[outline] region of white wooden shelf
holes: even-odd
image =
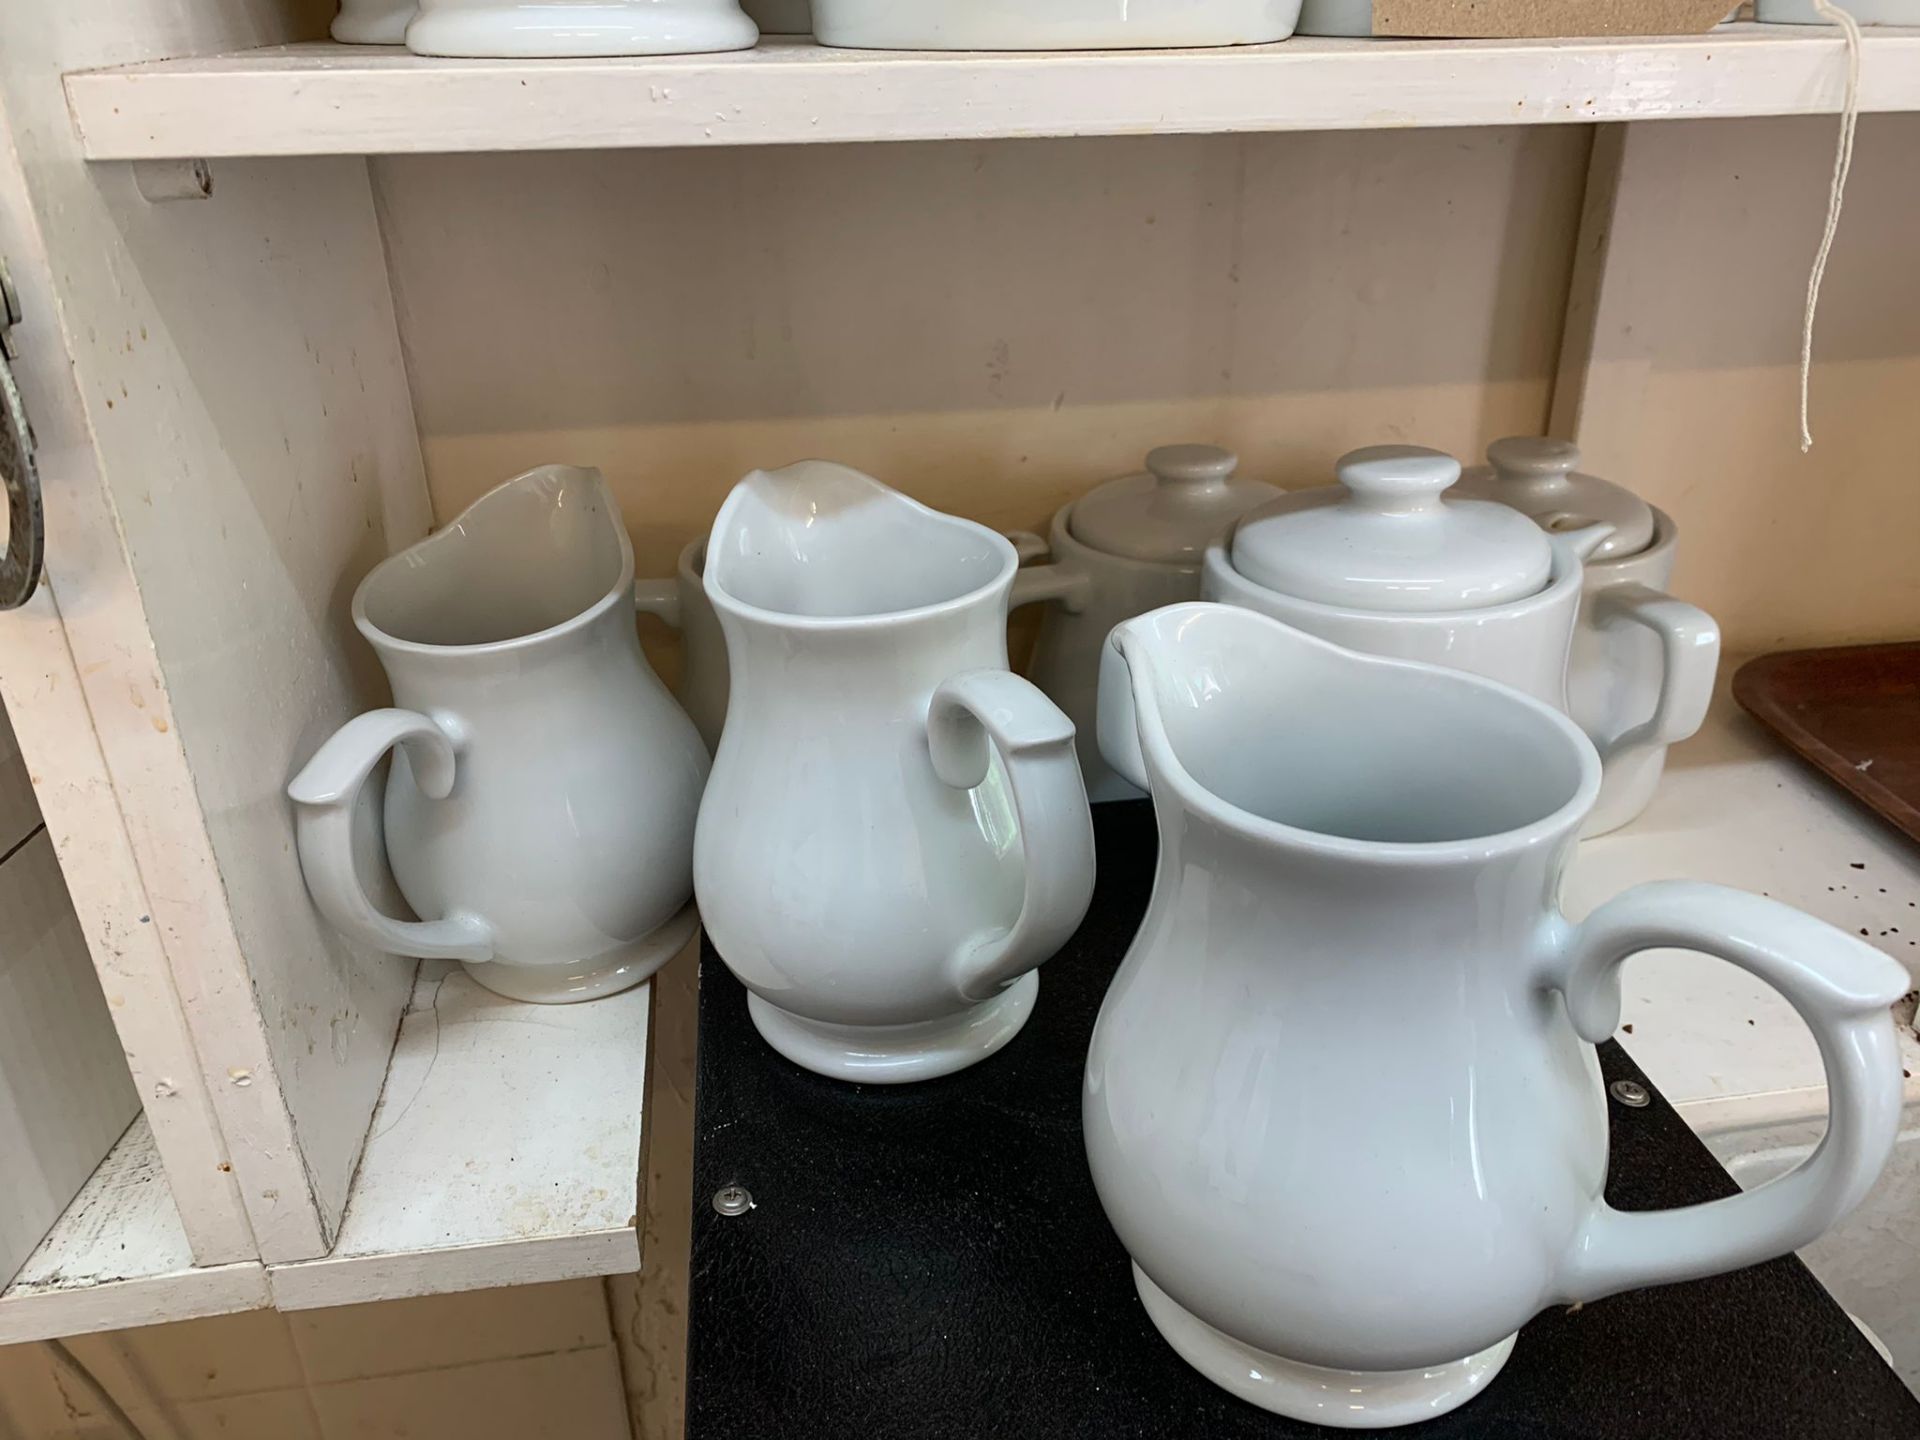
[[[79,72],[66,77],[69,105],[88,160],[115,160],[742,145],[1152,133],[1199,133],[1556,123],[1833,112],[1840,106],[1844,69],[1840,40],[1822,27],[1727,25],[1706,36],[1503,41],[1293,40],[1276,45],[1214,50],[1040,54],[947,54],[847,51],[781,38],[737,54],[584,61],[464,61],[422,58],[394,49],[307,44]],[[1865,43],[1861,100],[1866,111],[1920,109],[1920,29],[1872,29]]]
[[[638,1224],[652,986],[579,1006],[541,1007],[502,1000],[479,987],[451,962],[426,962],[420,968],[339,1235],[328,1257],[292,1264],[195,1267],[144,1116],[135,1122],[0,1299],[0,1344],[179,1320],[265,1307],[300,1309],[637,1271],[640,1261]]]
[[[581,1005],[540,1006],[504,1000],[478,986],[453,962],[424,962],[419,971],[339,1235],[327,1258],[269,1267],[274,1304],[286,1310],[636,1271],[641,1259],[637,1225],[652,986]]]
[[[1575,917],[1637,882],[1672,878],[1711,881],[1763,893],[1807,911],[1884,949],[1920,980],[1920,850],[1787,752],[1738,708],[1725,687],[1739,660],[1724,661],[1722,690],[1702,734],[1676,750],[1655,802],[1637,822],[1618,833],[1583,843],[1568,881],[1564,904]],[[1623,1033],[1616,1036],[1697,1131],[1708,1133],[1823,1115],[1826,1101],[1823,1068],[1812,1038],[1791,1008],[1769,988],[1729,964],[1687,952],[1659,950],[1629,960],[1624,983]],[[1920,1105],[1920,1046],[1909,1023],[1901,1026],[1909,1107]]]
[[[196,1268],[145,1116],[136,1119],[0,1298],[0,1344],[209,1316],[262,1307],[268,1303],[268,1282],[263,1266],[252,1262]]]

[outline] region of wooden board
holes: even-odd
[[[1734,24],[1704,36],[1440,42],[1299,38],[1275,45],[1215,50],[997,55],[855,52],[779,38],[734,54],[589,61],[445,61],[388,49],[317,44],[166,60],[69,75],[67,93],[86,156],[101,159],[719,146],[963,138],[1416,127],[1838,112],[1846,69],[1837,39],[1814,30]],[[1867,111],[1920,108],[1920,31],[1877,30],[1866,39],[1860,104]]]
[[[41,823],[41,815],[25,763],[13,730],[4,712],[0,708],[0,856],[11,851],[31,834]]]
[[[1742,705],[1796,754],[1908,837],[1920,842],[1920,642],[1795,651],[1766,655],[1746,663],[1734,678],[1734,693]]]
[[[1726,0],[1373,0],[1374,33],[1380,36],[1486,38],[1687,35],[1708,33],[1726,17],[1730,7]]]
[[[36,1247],[141,1109],[52,846],[43,828],[39,829],[0,860],[0,1284],[5,1282]]]
[[[313,33],[277,0],[240,0],[216,7],[85,0],[10,12],[0,59],[0,98],[24,176],[24,206],[49,262],[32,301],[33,348],[48,377],[27,399],[64,420],[58,438],[43,437],[52,591],[146,898],[133,920],[159,939],[260,1257],[283,1260],[324,1255],[334,1236],[411,981],[410,965],[349,947],[313,913],[293,853],[285,783],[335,725],[382,695],[381,681],[344,613],[354,582],[387,553],[424,533],[429,515],[366,165],[342,158],[296,167],[227,167],[208,198],[154,203],[125,167],[88,167],[73,136],[59,77],[64,70],[156,54],[186,54]]]
[[[112,777],[88,704],[81,669],[55,590],[83,617],[76,629],[95,683],[113,687],[137,672],[138,646],[128,638],[139,605],[115,539],[113,518],[89,459],[87,425],[58,319],[52,265],[12,140],[10,100],[0,92],[0,145],[0,242],[22,302],[14,368],[39,441],[51,551],[40,589],[26,605],[0,616],[0,686],[22,754],[139,1093],[151,1109],[152,1137],[171,1174],[192,1254],[202,1264],[223,1264],[257,1255],[206,1079],[201,1071]]]
[[[0,1344],[201,1317],[263,1307],[268,1303],[265,1269],[255,1261],[196,1268],[149,1126],[143,1117],[134,1122],[0,1299]]]
[[[274,1304],[296,1309],[632,1271],[641,1264],[637,1224],[651,1010],[651,986],[576,1006],[538,1006],[504,1000],[479,987],[453,962],[422,963],[336,1244],[324,1260],[271,1267]]]

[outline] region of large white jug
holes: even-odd
[[[595,998],[639,984],[675,953],[698,928],[690,901],[692,830],[708,760],[699,736],[640,653],[634,619],[634,561],[616,505],[596,470],[544,466],[496,488],[438,532],[379,565],[355,591],[352,618],[387,670],[395,705],[350,720],[315,753],[292,784],[300,858],[314,902],[333,925],[363,945],[408,956],[461,959],[478,982],[510,998],[554,1003]],[[394,752],[385,795],[385,847],[395,879],[420,921],[389,918],[369,898],[355,869],[352,814],[363,784],[389,749]]]
[[[732,692],[695,839],[695,885],[710,940],[749,991],[752,1020],[774,1049],[808,1069],[847,1080],[899,1083],[952,1072],[989,1056],[1020,1030],[1036,1001],[1036,967],[1064,943],[1086,912],[1094,870],[1091,822],[1068,719],[1033,685],[1007,671],[1005,624],[1019,559],[1011,542],[985,527],[931,510],[842,465],[810,461],[744,478],[719,512],[708,545],[703,584],[724,629]]]
[[[1889,1005],[1909,987],[1905,970],[1875,949],[1781,903],[1711,885],[1662,881],[1624,892],[1575,925],[1557,910],[1560,880],[1601,780],[1597,752],[1572,721],[1541,703],[1475,676],[1350,652],[1246,610],[1189,603],[1117,626],[1102,679],[1100,733],[1107,760],[1152,791],[1161,850],[1149,913],[1105,1000],[1090,1047],[1082,1113],[1092,1175],[1154,1325],[1184,1358],[1226,1389],[1278,1413],[1340,1427],[1387,1426],[1436,1416],[1471,1398],[1503,1365],[1521,1325],[1542,1308],[1725,1271],[1804,1246],[1861,1200],[1891,1153],[1903,1078]],[[1832,1114],[1826,1139],[1807,1163],[1763,1190],[1671,1212],[1619,1213],[1605,1204],[1608,1116],[1594,1048],[1620,1021],[1619,967],[1630,954],[1667,945],[1717,954],[1774,985],[1810,1024],[1826,1062]]]

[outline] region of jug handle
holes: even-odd
[[[1595,621],[1604,626],[1637,624],[1653,632],[1661,642],[1663,657],[1661,686],[1652,716],[1602,747],[1607,755],[1635,747],[1670,745],[1693,737],[1704,721],[1712,697],[1722,643],[1717,623],[1702,610],[1645,585],[1628,582],[1600,589],[1593,601]]]
[[[1021,567],[1015,573],[1008,608],[1013,611],[1035,603],[1059,602],[1068,613],[1078,614],[1084,610],[1091,595],[1092,577],[1083,570],[1064,562],[1041,564],[1030,563],[1049,554],[1051,547],[1043,537],[1028,531],[1009,531],[1005,537],[1014,544]]]
[[[1014,545],[1019,564],[1025,566],[1048,555],[1051,547],[1048,541],[1036,532],[1022,530],[1004,531],[1006,538]]]
[[[493,959],[492,929],[479,916],[457,913],[438,920],[409,922],[390,918],[376,909],[355,872],[351,840],[354,808],[365,781],[388,749],[404,745],[419,789],[431,799],[444,799],[452,790],[456,772],[456,747],[446,731],[427,716],[397,707],[367,712],[348,721],[325,742],[287,788],[296,806],[296,838],[299,858],[312,899],[326,920],[350,939],[379,950],[405,956],[482,961]]]
[[[984,1001],[1055,953],[1080,925],[1091,898],[1095,862],[1091,817],[1076,752],[1073,723],[1030,682],[1007,671],[983,669],[955,674],[935,690],[926,721],[933,769],[945,785],[971,791],[987,779],[992,746],[1003,758],[1018,822],[1025,863],[1025,892],[1020,912],[1009,930],[969,937],[953,957],[956,987],[970,1001]]]
[[[655,615],[672,629],[682,629],[682,609],[678,579],[636,581],[634,588],[634,604],[637,612]]]
[[[1780,1179],[1737,1196],[1665,1211],[1620,1213],[1599,1199],[1578,1230],[1557,1282],[1564,1301],[1587,1301],[1635,1287],[1681,1281],[1720,1273],[1785,1254],[1810,1242],[1860,1203],[1891,1155],[1902,1108],[1902,1070],[1890,1006],[1911,986],[1905,970],[1888,956],[1825,923],[1773,900],[1705,883],[1670,881],[1641,885],[1600,906],[1580,925],[1562,928],[1550,985],[1564,992],[1569,1016],[1580,1038],[1597,1045],[1617,1029],[1621,1010],[1620,967],[1631,954],[1662,947],[1684,948],[1723,958],[1769,984],[1791,1003],[1812,1031],[1824,1063],[1829,1096],[1829,1129],[1813,1154]]]

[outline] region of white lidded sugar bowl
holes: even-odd
[[[1580,453],[1569,441],[1513,436],[1490,445],[1487,466],[1468,470],[1456,492],[1499,502],[1522,512],[1547,532],[1582,531],[1598,522],[1613,530],[1585,559],[1581,606],[1572,641],[1568,683],[1568,712],[1600,749],[1605,769],[1601,792],[1585,830],[1590,835],[1608,832],[1635,819],[1649,804],[1665,766],[1668,747],[1694,736],[1703,721],[1713,692],[1720,652],[1720,631],[1709,614],[1668,594],[1679,533],[1673,519],[1620,485],[1579,471]]]
[[[406,47],[421,55],[487,58],[581,58],[718,52],[752,48],[759,32],[736,0],[418,0],[418,12],[405,32]]]
[[[1090,802],[1140,798],[1141,792],[1106,764],[1095,740],[1100,657],[1108,632],[1122,620],[1170,604],[1199,598],[1205,548],[1244,514],[1282,494],[1276,487],[1236,477],[1237,456],[1214,445],[1176,443],[1149,452],[1143,472],[1107,482],[1055,512],[1048,537],[1050,563],[1021,570],[1013,603],[1047,602],[1028,675],[1072,720]]]
[[[1582,589],[1582,557],[1607,536],[1605,526],[1550,535],[1506,506],[1446,496],[1462,473],[1458,462],[1439,451],[1393,444],[1354,451],[1337,462],[1339,484],[1294,492],[1253,512],[1207,549],[1202,597],[1248,608],[1353,650],[1441,665],[1501,682],[1565,711],[1568,655]]]
[[[590,999],[638,985],[675,954],[698,928],[691,900],[694,823],[709,763],[699,736],[640,652],[634,617],[632,549],[618,509],[598,471],[551,464],[489,491],[448,525],[377,566],[354,592],[352,618],[387,672],[395,704],[350,719],[318,749],[291,784],[300,861],[315,905],[336,928],[359,944],[404,956],[460,959],[477,982],[508,998],[553,1003]],[[383,915],[362,883],[355,849],[355,809],[363,787],[391,751],[384,801],[384,846],[394,877],[418,921]]]
[[[1082,1117],[1090,1169],[1103,1209],[1128,1253],[1147,1317],[1182,1358],[1241,1399],[1296,1419],[1358,1429],[1428,1420],[1468,1401],[1500,1371],[1522,1326],[1543,1308],[1728,1271],[1804,1246],[1855,1208],[1887,1163],[1901,1119],[1902,1071],[1891,1005],[1910,985],[1905,969],[1866,943],[1774,900],[1705,884],[1661,880],[1615,895],[1576,924],[1557,908],[1562,879],[1601,781],[1595,749],[1569,717],[1514,690],[1454,671],[1355,653],[1236,607],[1190,603],[1124,622],[1113,634],[1101,694],[1100,738],[1110,760],[1152,791],[1161,848],[1148,912],[1103,1002],[1086,1061]],[[1825,1141],[1787,1176],[1753,1192],[1675,1210],[1626,1214],[1605,1203],[1609,1114],[1595,1048],[1620,1022],[1620,967],[1629,956],[1670,946],[1718,955],[1780,992],[1811,1028],[1825,1063],[1830,1113]]]
[[[984,526],[932,510],[841,464],[809,460],[742,479],[719,511],[707,546],[704,587],[724,631],[732,695],[695,835],[693,879],[712,946],[749,992],[749,1013],[759,1033],[781,1055],[814,1072],[852,1081],[896,1084],[951,1073],[988,1058],[1022,1029],[1038,996],[1036,968],[1060,947],[1085,916],[1094,878],[1093,831],[1068,718],[1034,686],[1008,670],[1006,621],[1019,563],[1014,543]]]

